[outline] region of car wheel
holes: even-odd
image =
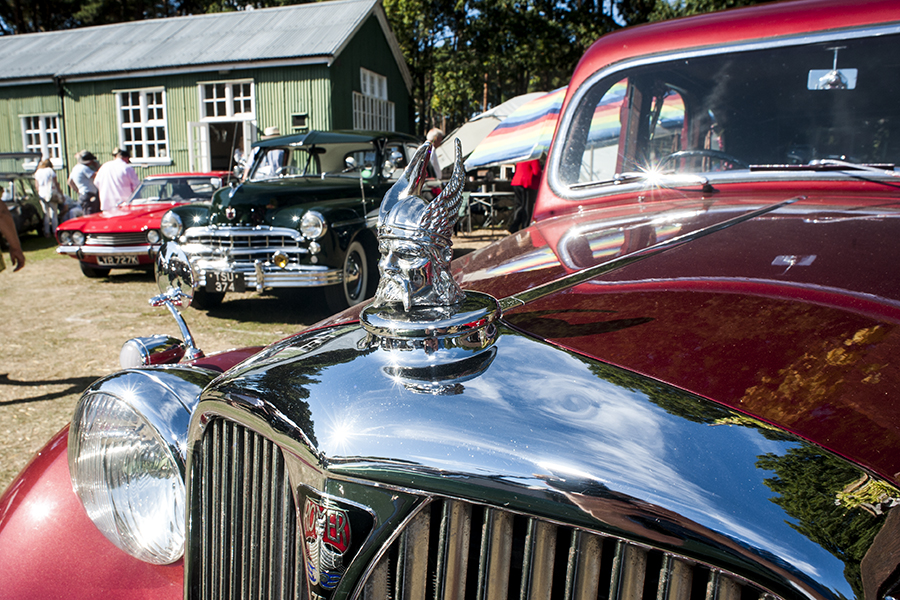
[[[79,261],[82,273],[89,278],[101,278],[109,276],[110,269],[95,266],[89,263]]]
[[[330,311],[337,312],[362,301],[366,298],[369,291],[369,259],[363,246],[358,240],[351,243],[344,258],[343,265],[343,280],[341,284],[325,288],[326,300]]]
[[[205,290],[200,289],[194,291],[193,297],[191,303],[192,307],[203,310],[208,310],[219,306],[223,301],[225,296],[225,292],[208,292]]]

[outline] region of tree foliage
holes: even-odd
[[[582,54],[600,35],[634,24],[757,3],[762,0],[547,0],[381,0],[412,74],[415,120],[420,133],[435,125],[447,129],[457,126],[475,114],[523,93],[549,90],[565,85]],[[0,0],[0,35],[56,30],[155,18],[299,4],[305,0]]]

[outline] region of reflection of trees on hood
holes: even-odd
[[[860,563],[884,523],[885,516],[876,505],[867,510],[848,501],[849,489],[859,490],[860,471],[852,465],[837,457],[826,454],[811,446],[805,445],[787,450],[786,455],[764,454],[757,462],[757,467],[775,472],[775,476],[765,479],[765,483],[777,496],[770,499],[797,521],[792,527],[830,552],[845,564],[844,573],[859,598],[863,597]],[[898,491],[882,485],[881,489],[900,496]],[[889,499],[886,493],[883,500]]]
[[[738,425],[755,428],[766,438],[775,441],[796,441],[795,437],[776,428],[705,399],[700,398],[688,392],[683,391],[651,378],[641,376],[621,368],[587,359],[580,359],[587,363],[591,372],[599,378],[626,389],[645,395],[649,401],[671,414],[693,422],[710,425],[719,425],[723,424]]]

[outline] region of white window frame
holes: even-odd
[[[226,80],[206,81],[198,83],[199,110],[199,121],[248,121],[255,120],[255,82],[251,79],[241,79],[239,80]],[[245,98],[242,87],[249,84],[249,92],[250,108],[249,112],[243,111],[236,112],[234,108],[235,97]],[[206,94],[207,86],[214,86],[224,85],[223,96],[210,98]],[[218,106],[214,110],[215,114],[211,117],[207,113],[207,107],[218,102],[224,103],[224,112],[220,113]],[[235,87],[239,87],[240,96],[236,96]]]
[[[361,92],[352,91],[353,121],[353,128],[357,130],[382,130],[391,131],[395,130],[395,104],[388,100],[388,82],[387,77],[364,68],[360,68],[360,86]]]
[[[172,165],[170,141],[167,122],[166,95],[165,88],[159,87],[123,90],[115,90],[119,136],[119,146],[129,149],[131,156],[131,162],[137,164]],[[128,122],[122,117],[127,105],[122,101],[128,99],[127,107],[130,112]],[[130,103],[132,94],[138,94],[136,105]],[[127,94],[127,98],[122,97]]]
[[[20,115],[23,148],[24,152],[41,152],[42,158],[49,158],[53,167],[57,170],[63,166],[61,137],[60,116],[55,113],[38,113],[40,114]],[[34,161],[25,161],[22,166],[29,171],[36,168],[38,163]]]

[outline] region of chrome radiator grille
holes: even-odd
[[[299,542],[295,505],[280,449],[262,436],[228,421],[218,420],[211,422],[201,444],[201,473],[192,517],[198,525],[192,529],[199,534],[198,563],[190,583],[191,597],[206,599],[293,599],[306,597],[302,576],[302,546]]]
[[[363,600],[461,600],[465,598],[481,600],[607,599],[626,600],[775,600],[773,596],[738,578],[679,557],[622,540],[511,513],[458,501],[436,501],[416,516],[374,566],[363,589]]]
[[[140,232],[135,233],[123,233],[101,234],[87,234],[85,244],[90,245],[113,246],[124,246],[148,244],[146,233]]]
[[[378,557],[353,599],[367,600],[778,600],[775,596],[732,574],[633,542],[502,510],[457,500],[434,499],[412,518]],[[304,576],[302,538],[282,452],[272,441],[235,423],[218,419],[207,426],[194,467],[190,543],[193,551],[188,577],[188,597],[203,599],[308,599]]]
[[[215,249],[230,250],[276,249],[287,248],[299,248],[298,240],[291,235],[259,232],[245,233],[234,231],[223,235],[204,234],[188,235],[188,242],[192,244],[198,244]]]

